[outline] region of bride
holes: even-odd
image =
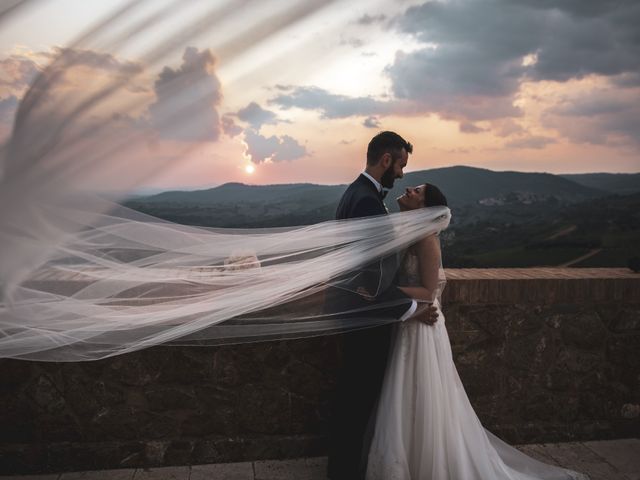
[[[396,324],[382,388],[375,416],[375,428],[368,455],[366,479],[373,480],[588,480],[588,476],[539,462],[507,444],[483,428],[469,401],[454,364],[440,299],[445,282],[441,261],[440,243],[437,233],[425,237],[412,245],[405,254],[399,280],[400,288],[409,296],[424,302],[433,303],[438,309],[439,319],[433,326],[413,320]],[[403,211],[446,204],[446,198],[435,185],[426,184],[408,189],[397,201]]]

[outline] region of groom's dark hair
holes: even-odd
[[[412,144],[403,139],[401,136],[394,132],[390,131],[385,131],[379,133],[371,139],[368,146],[367,153],[367,165],[376,165],[384,153],[391,153],[392,157],[394,161],[400,157],[400,151],[404,148],[409,155],[413,150]]]

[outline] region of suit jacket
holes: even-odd
[[[365,176],[362,173],[347,189],[343,195],[336,211],[336,220],[343,219],[356,218],[386,214],[387,212],[380,193],[377,190],[374,184]]]
[[[371,296],[378,298],[388,290],[392,285],[399,266],[398,256],[393,254],[377,260],[350,274],[346,276],[335,286],[354,292],[363,287]],[[376,187],[367,177],[361,174],[347,189],[340,200],[336,213],[336,219],[358,218],[367,216],[384,215],[388,213],[381,196]]]

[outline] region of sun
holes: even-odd
[[[245,172],[248,174],[253,174],[255,171],[255,167],[252,165],[250,164],[245,166]]]

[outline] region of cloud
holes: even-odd
[[[572,95],[563,102],[547,110],[543,116],[543,121],[564,136],[577,143],[620,145],[632,145],[636,148],[640,147],[640,128],[640,88],[632,89],[621,89],[611,88],[590,91]]]
[[[488,0],[481,2],[469,0],[445,3],[433,1],[408,9],[398,22],[403,31],[428,44],[436,44],[455,56],[469,53],[484,60],[488,69],[494,72],[498,81],[517,73],[519,69],[503,68],[509,63],[523,59],[526,55],[535,54],[537,61],[525,67],[527,75],[538,79],[562,81],[591,74],[610,75],[639,71],[640,43],[637,38],[637,26],[640,22],[640,4],[634,0],[609,1],[571,0],[561,2],[529,0],[514,2],[507,0]],[[463,65],[463,70],[473,74],[477,67],[472,64],[469,70]]]
[[[281,94],[271,99],[268,103],[276,105],[283,109],[298,108],[309,110],[318,110],[323,118],[344,118],[352,116],[367,116],[392,113],[394,109],[392,102],[383,102],[370,97],[351,97],[343,95],[334,94],[317,87],[280,87],[280,91],[286,89],[286,93]]]
[[[481,133],[487,131],[486,129],[479,127],[472,123],[467,122],[463,122],[459,124],[459,128],[460,132],[465,133],[469,133],[473,134],[476,133]]]
[[[525,149],[543,149],[546,145],[551,144],[556,142],[555,138],[540,136],[530,136],[510,141],[504,145],[508,148]]]
[[[306,148],[298,143],[295,139],[287,135],[279,137],[274,135],[267,137],[260,134],[256,131],[251,129],[246,129],[244,133],[244,139],[246,146],[245,154],[249,155],[253,163],[259,164],[268,161],[276,162],[281,161],[289,161],[298,159],[308,155]]]
[[[640,86],[640,72],[636,72],[632,73],[624,73],[613,78],[612,83],[616,86],[625,88],[630,87],[636,87]]]
[[[12,95],[5,98],[0,98],[0,123],[12,124],[14,116],[18,106],[18,100],[16,96]]]
[[[522,134],[527,131],[518,123],[512,119],[507,118],[493,121],[491,126],[496,135],[503,137],[507,137],[516,134]]]
[[[15,54],[0,60],[0,88],[3,92],[8,91],[14,92],[18,91],[22,91],[29,86],[40,70],[40,67],[32,59],[22,55]]]
[[[223,116],[223,127],[225,131],[230,130],[236,134],[240,131],[244,133],[245,155],[249,156],[252,162],[258,164],[268,161],[272,162],[296,160],[308,155],[306,148],[290,135],[277,136],[275,135],[265,136],[260,133],[260,129],[265,125],[274,125],[282,122],[274,112],[263,108],[256,102],[251,102],[245,107],[241,109],[233,116],[250,125],[243,130],[235,124],[230,115]],[[283,87],[277,86],[278,91]]]
[[[60,60],[62,64],[71,64],[75,66],[85,66],[94,69],[121,73],[122,75],[129,76],[134,75],[143,71],[144,67],[140,62],[126,61],[118,59],[109,53],[99,52],[92,50],[88,50],[65,48],[54,47],[53,52],[49,53],[41,53],[41,55],[48,56],[53,59]]]
[[[380,23],[384,22],[387,18],[385,14],[373,15],[366,14],[362,16],[356,21],[357,24],[366,26],[371,25],[376,23]]]
[[[368,116],[363,122],[363,126],[367,127],[368,128],[380,128],[381,124],[377,118],[373,116]]]
[[[278,123],[277,115],[273,112],[262,108],[257,102],[252,102],[244,108],[238,111],[236,115],[241,120],[248,123],[253,129],[258,130],[265,124],[274,124]]]
[[[167,66],[161,71],[154,86],[157,101],[149,107],[151,125],[159,132],[162,138],[185,141],[216,141],[220,135],[222,127],[217,109],[222,99],[221,84],[214,71],[215,59],[209,50],[198,51],[195,47],[187,47],[182,58],[182,65],[177,70]]]
[[[222,115],[222,120],[221,124],[222,130],[225,134],[231,137],[234,137],[238,135],[243,132],[243,128],[235,124],[233,117],[228,114]]]

